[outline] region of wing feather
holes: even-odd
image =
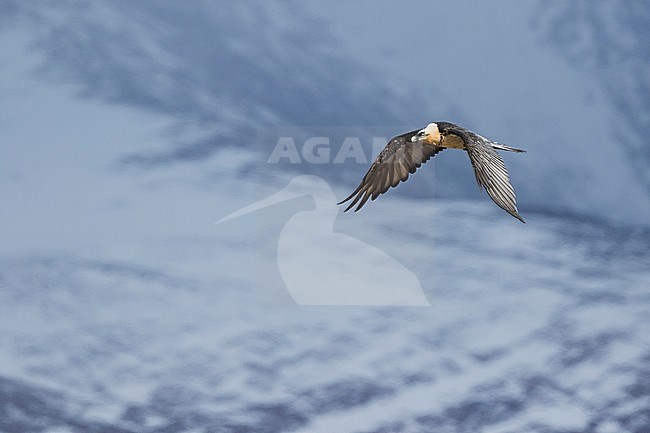
[[[411,142],[411,138],[420,130],[414,130],[391,139],[375,160],[357,188],[345,199],[338,203],[339,204],[352,200],[344,211],[348,211],[358,203],[355,212],[361,209],[370,198],[374,200],[389,189],[408,179],[410,174],[415,173],[418,168],[436,154],[444,149],[441,147],[425,143],[421,141]]]
[[[479,186],[485,189],[492,200],[500,207],[514,217],[525,223],[525,222],[518,212],[516,204],[516,196],[510,181],[508,173],[504,163],[502,159],[495,149],[491,146],[487,140],[461,127],[450,127],[444,132],[456,135],[462,139],[472,164],[477,182]]]

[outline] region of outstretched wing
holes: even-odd
[[[500,207],[514,217],[525,223],[523,219],[518,213],[516,205],[516,198],[514,190],[510,182],[509,176],[504,163],[500,156],[487,140],[461,127],[449,127],[443,134],[455,135],[461,138],[463,141],[473,167],[477,183],[486,190],[491,199]]]
[[[384,193],[391,187],[397,186],[399,182],[407,181],[409,174],[413,173],[424,163],[444,148],[426,143],[421,141],[411,142],[411,138],[416,135],[419,130],[415,130],[392,138],[380,153],[375,160],[359,185],[353,193],[337,204],[341,204],[353,199],[344,212],[359,203],[355,212],[362,208],[369,199],[375,200],[379,195]]]

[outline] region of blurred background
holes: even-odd
[[[0,0],[0,432],[28,432],[409,433],[422,432],[650,432],[650,118],[650,10],[646,2],[609,1],[481,2],[369,1],[342,2],[90,1],[28,2]],[[269,165],[264,163],[282,131],[308,136],[334,130],[349,135],[390,137],[437,120],[453,121],[497,141],[529,150],[526,154],[504,155],[526,226],[511,218],[478,191],[466,154],[448,151],[431,161],[412,180],[353,215],[313,216],[315,227],[329,227],[383,251],[414,273],[432,307],[309,307],[269,302],[267,288],[281,283],[275,251],[284,225],[295,213],[315,209],[309,194],[217,226],[215,221],[285,187],[297,175],[310,174],[325,178],[339,200],[350,194],[367,169],[368,163]],[[365,258],[351,251],[323,247],[311,261],[315,269],[333,255],[345,262],[335,273],[342,285]],[[303,230],[306,243],[314,240],[311,230]]]

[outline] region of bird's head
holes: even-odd
[[[415,135],[411,139],[412,142],[423,141],[429,144],[437,144],[441,141],[441,136],[440,132],[436,123],[429,123],[426,127],[422,129]]]

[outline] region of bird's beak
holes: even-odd
[[[411,138],[411,142],[416,142],[425,138],[426,138],[426,135],[422,134],[422,131],[420,131],[420,132],[412,137]]]
[[[266,198],[260,200],[236,211],[222,218],[214,224],[219,224],[239,217],[288,200],[302,196],[299,192],[290,190],[287,188],[284,189]]]

